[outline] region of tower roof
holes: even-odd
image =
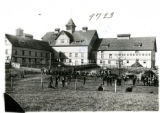
[[[67,26],[72,26],[76,27],[75,23],[73,22],[72,18],[71,18],[66,25]]]

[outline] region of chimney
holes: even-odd
[[[19,28],[17,29],[16,30],[16,36],[20,36],[20,37],[24,35],[23,33],[23,29]]]
[[[25,33],[24,32],[25,39],[33,40],[31,39],[33,39],[33,35]]]
[[[88,30],[88,27],[82,27],[82,31],[85,32]]]
[[[60,31],[60,28],[55,28],[55,32],[57,35]]]
[[[117,39],[130,39],[131,34],[118,34],[117,37]]]

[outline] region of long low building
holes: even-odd
[[[157,50],[156,45],[156,38],[154,37],[130,37],[130,34],[120,34],[122,35],[118,35],[117,38],[111,38],[99,39],[98,46],[95,51],[97,54],[96,58],[97,62],[98,65],[102,66],[111,67],[109,66],[116,67],[120,67],[118,66],[125,67],[134,66],[135,63],[137,63],[142,67],[150,68],[154,66],[155,66],[155,54]]]
[[[8,63],[17,63],[21,65],[22,66],[33,67],[44,66],[49,66],[51,62],[51,55],[53,50],[52,49],[49,44],[49,43],[39,40],[35,40],[32,35],[23,33],[23,30],[21,29],[17,29],[16,31],[16,35],[12,35],[8,34],[5,35],[5,51],[6,57],[5,62]]]

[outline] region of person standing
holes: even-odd
[[[56,76],[55,81],[55,87],[58,87],[58,76]]]
[[[49,81],[48,88],[52,88],[53,80],[51,75],[49,78]]]
[[[66,86],[65,85],[65,78],[63,76],[62,81],[62,87]]]
[[[84,74],[84,80],[83,84],[85,85],[86,81],[86,76]]]

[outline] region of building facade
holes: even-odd
[[[33,37],[32,35],[23,33],[23,30],[21,29],[17,29],[16,35],[12,35],[8,34],[5,35],[5,45],[6,63],[19,63],[21,66],[34,67],[42,66],[47,65],[49,66],[51,61],[51,57],[52,49],[49,45],[49,44],[43,41],[33,39]]]
[[[113,67],[134,67],[135,64],[138,63],[140,67],[144,67],[149,68],[153,67],[155,64],[155,52],[157,51],[156,48],[156,41],[155,37],[130,37],[129,33],[128,35],[124,34],[125,35],[118,36],[115,38],[101,39],[100,44],[96,51],[97,55],[96,57],[97,61],[97,64],[100,66]]]
[[[66,65],[84,65],[92,63],[95,63],[100,66],[111,67],[131,67],[136,65],[137,64],[142,67],[150,68],[155,66],[155,54],[157,50],[156,45],[156,38],[154,37],[131,37],[130,34],[121,34],[116,36],[118,37],[114,38],[99,38],[96,30],[88,30],[88,28],[83,26],[82,30],[77,31],[76,29],[76,25],[74,23],[72,19],[70,19],[66,26],[66,30],[62,30],[61,32],[59,28],[58,28],[53,32],[49,32],[45,34],[42,38],[42,40],[47,42],[51,45],[54,52],[53,62],[54,61],[62,62]]]
[[[62,30],[62,31],[55,29],[55,33],[46,33],[46,36],[45,34],[43,38],[42,36],[42,40],[49,42],[55,52],[54,57],[53,59],[57,59],[66,65],[85,65],[90,63],[91,61],[91,57],[92,49],[96,39],[98,39],[97,31],[95,30],[88,30],[88,28],[87,27],[83,27],[82,30],[78,31],[75,30],[76,26],[73,21],[74,20],[70,19],[66,26],[66,31]]]

